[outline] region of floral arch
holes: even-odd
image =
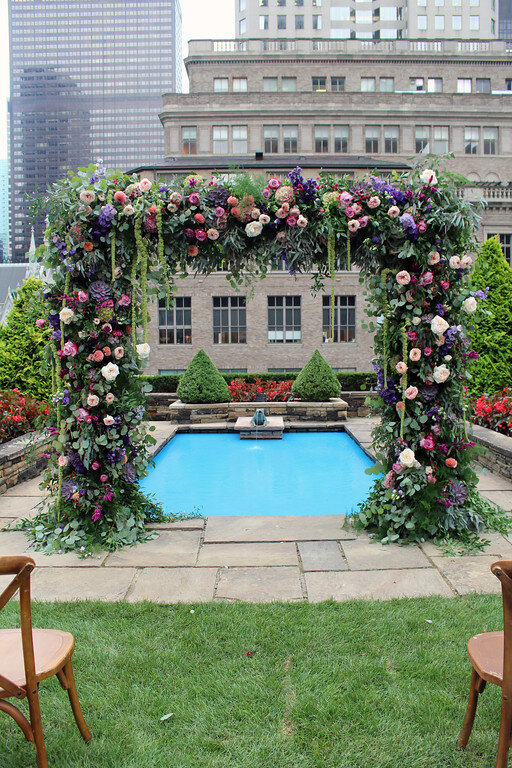
[[[51,493],[50,511],[33,526],[37,541],[62,548],[95,545],[114,547],[140,539],[153,505],[140,492],[136,481],[145,474],[151,437],[144,426],[144,388],[138,378],[149,351],[147,342],[148,294],[172,301],[175,279],[189,271],[206,274],[228,264],[232,283],[263,277],[275,259],[285,258],[291,272],[312,272],[314,288],[333,275],[337,257],[359,266],[368,288],[368,311],[375,334],[375,362],[382,419],[375,436],[380,475],[358,519],[386,541],[453,535],[467,536],[482,529],[485,509],[476,489],[464,419],[464,384],[471,351],[465,328],[482,295],[471,293],[468,283],[476,213],[459,195],[454,178],[420,169],[388,181],[372,176],[358,183],[325,176],[304,180],[298,167],[284,179],[272,178],[259,183],[244,175],[226,184],[190,175],[179,189],[91,166],[54,185],[48,200],[49,220],[41,256],[54,278],[45,295],[50,313],[37,324],[49,327],[48,361],[52,372],[54,403],[51,425],[52,455],[46,481]]]

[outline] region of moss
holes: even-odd
[[[341,390],[341,385],[335,373],[322,356],[317,349],[299,374],[292,387],[292,394],[304,401],[316,402],[325,401],[333,397],[339,397]]]
[[[208,403],[229,402],[231,398],[227,383],[212,362],[208,355],[201,348],[190,363],[185,373],[181,378],[177,390],[177,394],[180,400],[185,403]]]

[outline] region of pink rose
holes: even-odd
[[[433,265],[437,264],[440,260],[440,256],[439,252],[435,251],[433,251],[429,253],[428,259],[428,263],[429,265]]]
[[[58,466],[63,468],[64,467],[69,463],[69,460],[67,456],[61,455],[58,458]]]
[[[399,284],[400,285],[408,285],[411,281],[411,277],[408,271],[404,270],[401,271],[396,274],[396,280]]]
[[[353,200],[353,196],[349,193],[346,191],[342,191],[339,196],[340,204],[343,206],[348,206]]]
[[[420,447],[428,451],[432,451],[435,447],[435,443],[431,435],[427,435],[427,436],[420,440]]]
[[[405,293],[406,300],[411,303],[414,302],[414,296],[413,291],[409,290]]]
[[[273,190],[279,189],[280,185],[280,181],[276,178],[275,177],[270,179],[268,183],[268,187]]]
[[[128,295],[124,294],[122,294],[118,301],[118,305],[121,306],[129,306],[131,303],[131,299]]]
[[[358,220],[354,219],[350,219],[347,225],[350,232],[356,232],[359,228],[360,225]]]
[[[198,205],[200,201],[200,196],[196,193],[194,192],[189,195],[188,200],[191,205]]]
[[[408,369],[408,367],[405,362],[400,362],[396,364],[396,369],[399,374],[402,375],[406,373]]]
[[[193,238],[195,234],[193,229],[189,227],[188,227],[184,229],[184,234],[186,238]]]
[[[421,234],[425,233],[427,230],[427,225],[425,221],[424,220],[420,220],[417,225],[418,231]]]
[[[115,398],[113,394],[111,393],[107,393],[105,397],[106,402],[109,404],[111,404],[114,400]]]
[[[106,483],[108,479],[107,475],[105,474],[101,474],[100,476],[100,480],[102,483]]]
[[[429,347],[428,346],[423,349],[423,354],[426,358],[427,357],[431,356],[433,350]]]
[[[392,468],[393,472],[397,473],[401,472],[402,468],[402,464],[401,466],[400,462],[394,462],[392,466]]]
[[[179,204],[182,200],[182,195],[178,192],[172,192],[170,196],[170,201],[175,204]]]
[[[105,356],[107,357],[111,355],[111,351],[110,347],[106,346],[102,348],[102,350]]]
[[[98,405],[99,403],[99,398],[98,396],[93,394],[89,394],[87,398],[87,405],[90,407],[94,407]]]
[[[100,463],[96,460],[92,462],[91,467],[94,471],[98,470],[100,467]]]
[[[362,213],[362,206],[358,203],[354,203],[352,206],[355,215],[358,215]]]
[[[416,398],[418,394],[418,388],[414,386],[410,386],[405,390],[404,394],[405,398],[412,400]]]
[[[291,215],[287,217],[286,222],[288,226],[293,227],[297,224],[297,219],[295,216],[291,216]]]
[[[360,228],[362,228],[366,227],[369,221],[369,216],[365,215],[366,216],[362,216],[359,220],[358,219]]]
[[[264,188],[262,191],[262,197],[265,199],[269,199],[269,198],[271,195],[271,190],[267,188]]]
[[[302,215],[299,215],[298,219],[297,220],[297,224],[300,228],[304,228],[306,227],[308,223],[308,219]]]
[[[448,290],[448,289],[450,286],[450,282],[446,280],[441,280],[440,283],[440,287],[444,290]]]
[[[204,224],[205,222],[205,217],[200,213],[196,213],[194,216],[195,221],[200,224]]]
[[[75,357],[78,352],[77,344],[71,341],[69,341],[64,344],[63,350],[62,350],[64,355],[70,357]]]
[[[445,465],[449,468],[456,468],[457,466],[457,461],[455,458],[451,457],[450,457],[445,460]]]
[[[428,271],[427,271],[421,275],[420,280],[420,285],[427,286],[432,284],[433,280],[433,276],[432,272]]]
[[[116,360],[118,360],[122,358],[124,354],[124,348],[121,346],[117,346],[119,347],[114,348],[114,356]]]
[[[415,342],[417,341],[419,337],[417,333],[413,331],[406,331],[406,336],[409,341]]]
[[[124,192],[119,190],[114,193],[114,200],[119,203],[123,205],[126,201],[127,203],[128,198]]]
[[[391,218],[395,218],[399,216],[400,214],[400,209],[396,206],[391,206],[388,210],[388,214]]]
[[[76,417],[77,421],[85,421],[89,414],[87,410],[83,408],[79,408],[77,412],[77,416]]]
[[[222,207],[221,206],[217,206],[214,211],[214,215],[218,218],[220,218],[225,215],[225,209]]]
[[[46,321],[42,318],[38,318],[35,323],[36,327],[41,328],[45,327],[46,323]]]
[[[84,303],[88,301],[89,296],[87,292],[80,290],[79,292],[78,290],[77,298],[79,303]]]
[[[106,426],[112,426],[114,423],[114,418],[110,415],[108,415],[103,418],[103,422],[105,425]]]
[[[94,362],[100,362],[104,359],[104,355],[102,351],[100,350],[96,350],[93,354],[92,352],[92,357]]]
[[[354,207],[348,206],[344,209],[345,214],[349,219],[353,219],[355,215]]]
[[[380,204],[381,202],[379,197],[377,196],[372,196],[368,201],[368,207],[372,209],[377,208]]]
[[[259,219],[260,223],[264,225],[270,223],[270,217],[266,214],[260,214]],[[300,227],[300,225],[299,221],[301,217],[299,217],[298,223]]]
[[[207,238],[207,233],[203,230],[200,229],[195,232],[195,236],[198,241],[201,242],[205,241]]]
[[[416,362],[420,360],[421,358],[421,351],[420,349],[415,347],[416,348],[412,348],[409,354],[409,359],[410,357],[411,361]]]

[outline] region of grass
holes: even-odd
[[[497,743],[500,691],[490,684],[481,699],[473,733],[465,753],[455,747],[465,711],[470,672],[464,645],[473,633],[502,628],[501,597],[473,595],[462,599],[429,598],[374,602],[251,605],[243,604],[178,605],[81,603],[33,605],[33,626],[63,628],[76,635],[75,674],[85,716],[94,736],[86,746],[75,727],[66,696],[54,677],[39,687],[50,768],[428,768],[493,768]],[[8,716],[0,712],[0,768],[30,768],[35,765],[34,750]],[[11,604],[1,612],[2,626],[11,625],[17,618],[17,605]],[[163,723],[159,718],[172,712],[173,716]]]

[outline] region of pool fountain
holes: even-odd
[[[235,431],[238,431],[241,439],[281,439],[283,435],[284,424],[284,420],[282,416],[266,416],[263,408],[257,408],[252,418],[245,416],[238,417],[235,426]]]

